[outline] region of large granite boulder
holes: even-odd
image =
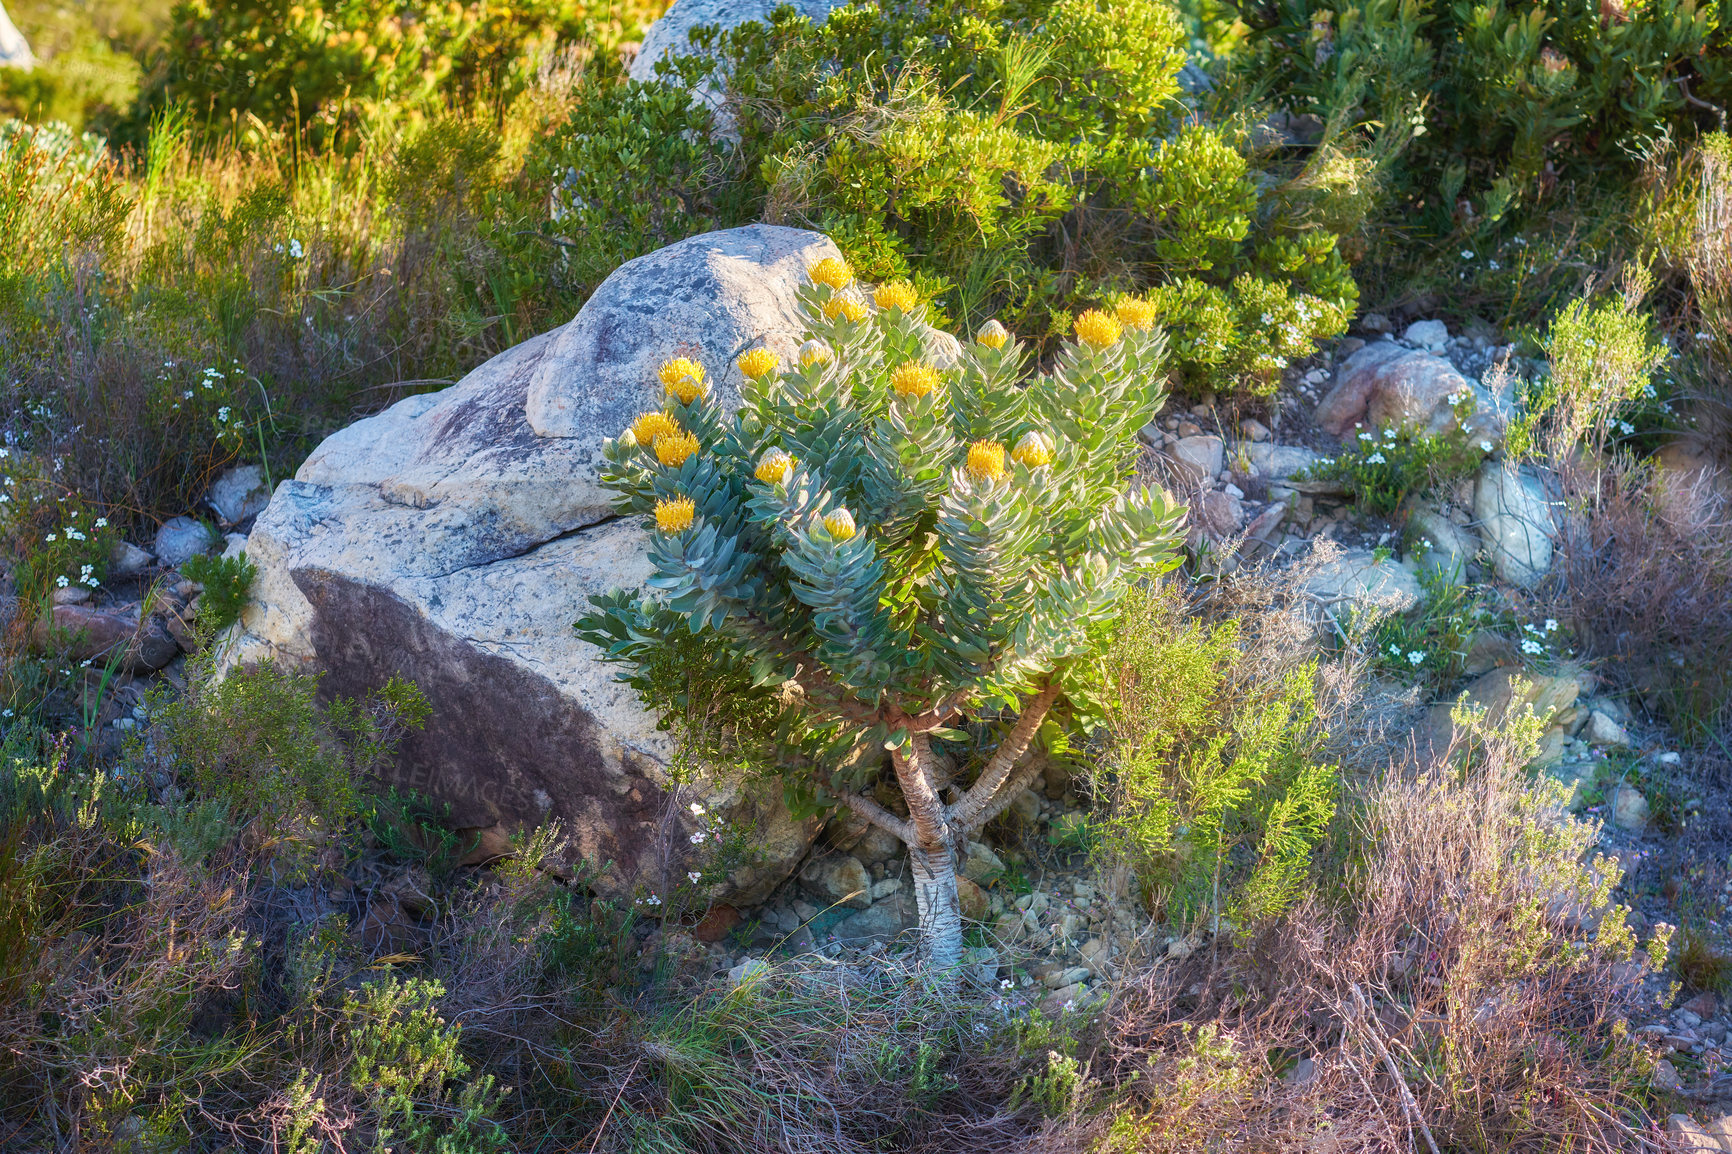
[[[674,4],[658,19],[651,24],[629,70],[631,80],[652,81],[656,74],[656,64],[669,56],[688,55],[693,51],[689,38],[692,29],[699,26],[717,26],[725,30],[753,21],[768,24],[771,14],[787,0],[675,0]],[[815,22],[823,22],[835,4],[828,0],[790,0],[795,9]]]
[[[28,70],[34,67],[35,59],[26,40],[9,18],[3,4],[0,4],[0,67],[8,67]]]
[[[1505,424],[1504,403],[1483,385],[1469,383],[1447,359],[1427,351],[1408,349],[1390,340],[1371,343],[1348,357],[1337,369],[1334,387],[1319,403],[1315,413],[1316,424],[1333,435],[1350,440],[1361,425],[1377,430],[1396,428],[1419,434],[1438,436],[1460,432],[1489,446],[1501,441]],[[1464,420],[1456,414],[1456,398],[1465,394],[1473,396],[1475,405]]]
[[[710,895],[739,904],[761,900],[800,861],[817,833],[816,823],[790,818],[777,784],[706,781],[676,787],[667,774],[672,744],[632,693],[571,629],[591,593],[641,585],[648,574],[644,530],[635,519],[615,519],[597,477],[601,441],[662,400],[655,367],[678,353],[702,361],[724,404],[738,404],[736,353],[761,341],[791,357],[801,331],[792,296],[810,264],[838,252],[822,235],[767,225],[697,236],[620,267],[568,325],[505,351],[442,392],[409,398],[330,437],[276,493],[253,527],[247,551],[260,570],[253,601],[223,651],[224,667],[267,659],[323,672],[322,694],[359,695],[397,673],[420,684],[435,708],[426,729],[403,742],[396,780],[450,804],[452,823],[464,828],[515,827],[558,818],[589,862],[608,866],[598,885],[609,891],[658,890],[706,864],[718,831],[750,829],[757,855]]]

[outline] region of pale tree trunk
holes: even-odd
[[[942,971],[958,972],[962,953],[962,926],[957,875],[958,855],[971,837],[1002,812],[1031,779],[1035,768],[1022,759],[1060,692],[1056,683],[1048,683],[1025,705],[1021,715],[971,788],[953,805],[945,805],[935,783],[929,730],[948,721],[953,711],[946,708],[912,718],[892,709],[886,721],[911,731],[905,745],[892,750],[892,763],[910,816],[905,821],[863,795],[849,794],[842,799],[859,814],[896,836],[908,847],[920,922],[922,956]]]

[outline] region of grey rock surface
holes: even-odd
[[[26,40],[9,18],[3,4],[0,4],[0,67],[5,67],[29,70],[33,68],[36,61]]]
[[[1378,559],[1371,551],[1354,549],[1325,562],[1305,578],[1303,589],[1332,617],[1341,622],[1351,613],[1401,613],[1417,605],[1423,597],[1423,592],[1413,568],[1392,558]]]
[[[154,540],[154,551],[159,562],[164,566],[173,567],[179,566],[194,556],[210,552],[220,543],[220,538],[206,525],[190,517],[181,516],[170,519],[160,527]]]
[[[684,353],[703,361],[724,402],[738,402],[733,358],[748,344],[764,341],[791,357],[799,330],[791,299],[810,262],[837,251],[820,234],[757,226],[691,239],[621,267],[569,325],[506,350],[443,392],[413,397],[329,437],[273,495],[246,542],[259,573],[253,598],[220,655],[224,670],[269,659],[322,673],[321,694],[354,697],[397,675],[416,681],[434,707],[426,728],[403,742],[393,781],[449,804],[458,828],[516,828],[559,819],[583,859],[609,867],[597,885],[620,894],[641,883],[656,892],[689,870],[706,868],[724,836],[744,831],[755,856],[705,895],[713,900],[752,905],[785,879],[811,846],[819,824],[789,816],[778,786],[706,779],[679,787],[667,775],[672,739],[571,627],[595,593],[640,587],[648,574],[645,531],[636,519],[615,519],[598,477],[601,443],[662,398],[656,370],[663,359]]]
[[[1442,435],[1460,430],[1493,446],[1501,440],[1505,420],[1497,399],[1482,385],[1472,384],[1446,359],[1428,352],[1409,349],[1389,340],[1371,343],[1346,359],[1336,371],[1335,385],[1319,404],[1314,415],[1318,425],[1333,436],[1351,438],[1360,424],[1373,431],[1392,427],[1430,435]],[[1451,401],[1465,391],[1475,398],[1474,410],[1465,423],[1459,419]]]
[[[270,498],[262,469],[257,464],[229,468],[213,483],[207,495],[207,501],[226,525],[236,524],[263,511]]]
[[[1553,553],[1552,539],[1555,529],[1545,489],[1533,474],[1512,464],[1489,461],[1482,468],[1475,485],[1474,514],[1487,551],[1499,578],[1525,589],[1534,588],[1550,569]]]
[[[821,24],[835,5],[826,0],[677,0],[672,6],[650,26],[629,71],[631,79],[645,82],[655,79],[656,64],[670,55],[686,55],[692,52],[689,35],[693,28],[702,25],[716,25],[725,30],[754,21],[768,24],[770,16],[781,3],[790,2],[800,13]]]

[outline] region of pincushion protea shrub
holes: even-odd
[[[814,794],[891,832],[909,848],[927,957],[942,967],[958,963],[962,941],[956,877],[959,849],[1023,789],[1038,765],[1026,756],[1043,723],[1096,718],[1097,643],[1130,581],[1175,566],[1180,511],[1163,492],[1131,484],[1139,430],[1163,402],[1165,341],[1143,302],[1083,314],[1049,372],[1027,377],[1027,353],[1000,324],[988,323],[952,366],[931,361],[923,307],[906,284],[882,286],[868,299],[842,261],[816,264],[800,297],[810,335],[793,365],[760,348],[741,355],[742,406],[724,414],[695,362],[665,368],[666,404],[606,444],[604,477],[622,509],[653,524],[649,593],[600,596],[577,629],[615,661],[647,668],[691,634],[718,639],[723,660],[798,706],[783,717],[783,742],[812,754],[789,763],[817,767]],[[933,739],[961,737],[955,727],[995,716],[1002,721],[997,744],[973,784],[949,790],[936,771]],[[888,748],[907,818],[862,791],[869,769],[825,770],[865,742]]]

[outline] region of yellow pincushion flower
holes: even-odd
[[[1050,464],[1054,457],[1054,447],[1050,439],[1038,431],[1031,430],[1022,435],[1011,452],[1012,459],[1028,468],[1033,469]]]
[[[1127,298],[1120,302],[1116,309],[1117,317],[1124,327],[1136,331],[1147,331],[1153,326],[1157,318],[1157,308],[1154,303],[1144,298]]]
[[[911,312],[919,302],[918,294],[913,286],[905,281],[893,281],[881,285],[875,290],[874,301],[880,309]]]
[[[779,356],[769,348],[760,346],[741,355],[736,363],[743,376],[756,381],[779,367]]]
[[[1118,320],[1099,310],[1090,309],[1076,319],[1074,327],[1077,339],[1097,352],[1117,344],[1122,334],[1122,328]]]
[[[682,532],[692,525],[695,514],[695,504],[690,498],[680,497],[673,499],[658,499],[655,510],[657,532],[668,534]]]
[[[1007,477],[1005,447],[996,441],[981,440],[969,444],[965,468],[970,479],[979,482],[986,481],[997,482]]]
[[[653,447],[659,437],[670,435],[677,435],[680,431],[678,423],[671,417],[661,411],[642,413],[633,423],[630,430],[639,445]]]
[[[845,316],[849,321],[858,323],[864,320],[868,314],[867,306],[861,301],[851,296],[836,296],[825,302],[821,307],[821,313],[826,320],[834,320],[838,314]]]
[[[998,321],[994,319],[988,321],[980,327],[976,335],[976,340],[979,344],[994,349],[1002,349],[1008,342],[1010,338],[1010,332]]]
[[[656,455],[662,466],[677,467],[699,450],[699,442],[695,435],[688,433],[664,434],[657,438],[653,446]]]
[[[937,369],[923,362],[909,361],[899,366],[893,373],[891,381],[892,391],[900,398],[919,398],[929,394],[941,383]]]
[[[682,404],[689,404],[706,394],[708,390],[702,365],[688,358],[679,357],[663,365],[658,374],[668,393],[678,398]]]
[[[858,532],[853,516],[846,508],[838,507],[823,518],[824,527],[835,541],[844,542],[853,538]]]
[[[845,261],[834,258],[825,258],[809,268],[809,276],[813,283],[827,286],[839,292],[854,281],[854,273]]]
[[[799,351],[800,364],[804,367],[830,363],[833,359],[833,354],[829,347],[822,341],[817,339],[810,339],[803,343]]]
[[[796,465],[796,459],[780,448],[772,448],[762,455],[756,467],[754,475],[759,481],[770,484],[780,483],[788,479]]]

